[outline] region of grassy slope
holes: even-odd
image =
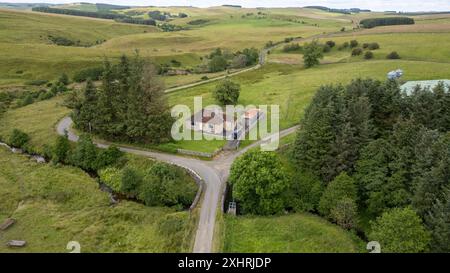
[[[167,215],[175,212],[168,208],[151,208],[131,202],[124,201],[113,207],[109,206],[109,199],[107,194],[100,191],[96,182],[86,174],[78,169],[70,167],[57,167],[45,164],[39,165],[20,155],[14,155],[0,147],[0,213],[0,222],[7,217],[13,217],[18,221],[12,228],[0,233],[0,252],[69,252],[65,249],[68,242],[74,240],[80,242],[82,252],[158,252],[189,251],[191,241],[190,237],[194,226],[187,212],[180,213],[185,220],[185,240],[177,241],[175,245],[168,244],[170,238],[160,233],[157,228],[159,222]],[[13,250],[6,248],[5,243],[11,239],[20,240],[27,240],[26,248]]]
[[[285,216],[261,217],[247,216],[233,217],[225,216],[225,221],[224,252],[235,252],[258,253],[272,252],[279,253],[350,253],[362,251],[362,242],[353,235],[330,223],[316,216],[308,214],[293,214]]]
[[[32,79],[53,79],[62,72],[72,74],[77,70],[100,63],[106,52],[94,47],[88,48],[55,46],[48,41],[48,35],[65,37],[75,41],[79,40],[83,43],[93,43],[98,40],[108,40],[114,37],[140,33],[158,31],[153,27],[117,23],[111,20],[106,20],[49,14],[4,10],[0,10],[0,52],[1,50],[0,61],[2,65],[0,69],[0,85],[18,83]],[[17,70],[23,70],[23,75],[16,74]],[[111,56],[116,57],[120,53],[116,53]]]
[[[190,20],[201,18],[211,19],[213,23],[205,26],[196,26],[191,30],[167,33],[156,31],[154,27],[142,26],[116,23],[112,21],[70,16],[4,10],[0,10],[0,49],[4,54],[0,55],[0,60],[3,65],[0,69],[0,85],[19,84],[31,79],[55,79],[62,71],[72,75],[76,71],[89,66],[98,65],[105,56],[116,58],[123,53],[131,54],[138,48],[142,56],[152,58],[157,62],[166,63],[173,59],[180,61],[184,67],[192,67],[200,62],[200,56],[219,46],[233,50],[239,50],[249,46],[261,47],[269,40],[278,41],[291,36],[306,36],[327,31],[336,31],[340,26],[350,23],[341,21],[329,20],[310,19],[306,25],[273,18],[259,19],[252,17],[241,19],[240,14],[244,12],[233,9],[214,8],[212,9],[192,9],[199,12],[196,16],[184,19],[178,19],[171,23],[184,24]],[[106,43],[90,48],[62,47],[49,44],[47,38],[48,34],[88,42],[106,39]],[[24,74],[17,74],[21,69]],[[311,25],[318,23],[320,27]],[[231,13],[234,17],[230,19]]]
[[[22,130],[30,135],[31,139],[31,143],[38,151],[42,152],[44,144],[53,144],[53,143],[57,136],[55,127],[58,121],[69,113],[71,111],[62,105],[64,98],[63,96],[59,96],[52,99],[31,104],[27,106],[15,109],[11,109],[4,113],[0,120],[0,133],[1,139],[7,139],[14,128]]]
[[[291,66],[275,64],[266,65],[263,69],[243,74],[232,79],[241,84],[241,93],[239,103],[244,105],[253,104],[257,105],[264,104],[275,104],[280,105],[281,114],[280,123],[281,128],[287,128],[298,123],[304,109],[311,99],[318,87],[325,84],[348,83],[355,78],[373,78],[384,80],[387,72],[402,67],[406,72],[405,79],[409,80],[430,79],[440,79],[450,77],[450,63],[440,63],[402,60],[396,61],[375,60],[361,62],[328,64],[306,70],[299,66]],[[194,96],[202,96],[204,106],[214,102],[211,92],[216,84],[207,84],[171,94],[168,99],[172,105],[183,103],[192,106]]]
[[[365,78],[369,77],[384,80],[388,72],[394,69],[401,68],[405,71],[404,80],[444,79],[450,77],[450,33],[407,33],[403,34],[382,34],[358,36],[354,36],[361,44],[365,42],[379,42],[381,49],[374,51],[375,56],[373,60],[365,61],[362,56],[356,57],[351,57],[350,50],[339,51],[335,48],[324,56],[323,65],[310,69],[304,69],[300,65],[270,64],[259,70],[239,75],[232,79],[240,83],[242,88],[239,103],[244,105],[251,104],[279,104],[281,111],[281,127],[286,128],[298,122],[304,108],[309,102],[318,87],[325,84],[342,83],[347,83],[353,79],[359,77]],[[192,107],[193,96],[203,96],[205,106],[214,102],[211,93],[216,83],[210,83],[171,94],[169,98],[170,104],[186,103]],[[300,54],[281,54],[279,50],[270,55],[270,60],[278,59],[280,55],[284,58],[294,58],[298,63],[302,63]],[[386,54],[395,50],[402,56],[402,60],[386,60]],[[339,44],[354,38],[353,37],[330,37]]]

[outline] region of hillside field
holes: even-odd
[[[100,190],[97,182],[87,174],[76,168],[34,163],[27,156],[13,154],[0,146],[0,216],[0,223],[8,217],[16,219],[17,223],[7,231],[0,231],[0,252],[70,252],[66,248],[68,241],[78,241],[81,245],[81,252],[185,252],[190,250],[196,223],[195,217],[190,218],[188,212],[178,212],[170,208],[149,207],[129,201],[122,201],[117,205],[111,207],[108,194]],[[182,225],[183,229],[177,232],[162,230],[158,227],[169,216],[174,215],[183,220]],[[10,249],[4,245],[10,240],[27,240],[27,247],[20,249]]]
[[[243,216],[235,217],[229,216],[225,216],[224,223],[224,242],[223,251],[226,253],[320,253],[354,253],[363,251],[363,243],[354,235],[336,226],[317,216],[306,214],[291,214],[293,215],[265,217]]]

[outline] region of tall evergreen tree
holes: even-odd
[[[436,252],[443,253],[441,252],[450,253],[450,188],[444,191],[441,198],[436,200],[432,207],[425,217],[425,224],[428,229],[431,233],[431,251]]]
[[[84,89],[83,94],[82,103],[77,116],[76,114],[74,121],[77,127],[85,131],[90,132],[95,131],[96,126],[96,119],[98,115],[98,96],[97,91],[92,81],[88,80]]]
[[[414,181],[414,189],[413,206],[423,218],[432,208],[434,203],[441,198],[442,193],[445,189],[450,188],[450,136],[443,136],[430,147],[430,153],[425,153],[420,155],[420,158],[424,158],[425,164],[417,165],[417,177]]]
[[[328,162],[331,158],[331,151],[336,138],[334,131],[335,126],[339,126],[336,121],[336,111],[340,104],[339,99],[339,90],[331,86],[324,86],[318,90],[312,102],[305,112],[305,116],[302,123],[302,126],[298,133],[295,143],[293,155],[301,170],[302,169],[311,171],[327,182],[331,180],[334,173],[330,175],[330,163]]]
[[[126,56],[122,56],[119,64],[115,66],[110,65],[109,60],[105,60],[101,87],[97,92],[89,80],[85,93],[85,97],[79,105],[75,105],[73,115],[77,125],[82,130],[98,134],[109,139],[118,140],[159,143],[170,141],[170,131],[173,121],[164,92],[163,86],[156,75],[155,69],[144,61],[136,54],[135,59],[129,60]]]
[[[115,133],[111,125],[117,122],[118,117],[114,108],[113,101],[117,93],[117,85],[115,81],[115,77],[113,69],[111,64],[109,60],[105,59],[102,77],[102,84],[99,90],[99,98],[98,109],[99,115],[97,116],[97,120],[98,124],[96,128],[97,129],[96,133],[98,133],[104,136],[108,136]]]

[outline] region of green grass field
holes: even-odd
[[[56,125],[58,121],[70,113],[70,110],[62,105],[64,100],[64,96],[59,96],[52,99],[34,103],[30,105],[16,109],[12,109],[3,114],[0,120],[0,138],[4,140],[8,139],[10,134],[13,129],[19,129],[27,133],[31,138],[31,144],[37,151],[42,153],[45,144],[53,144],[57,136],[56,129]]]
[[[200,57],[219,47],[235,51],[248,47],[262,48],[269,40],[280,41],[287,37],[307,36],[330,31],[337,31],[341,26],[350,24],[346,21],[334,20],[333,17],[320,19],[308,18],[304,24],[289,21],[276,15],[258,19],[254,16],[240,18],[248,10],[243,10],[236,13],[236,9],[225,8],[197,9],[191,8],[187,13],[194,16],[182,19],[176,19],[172,23],[184,25],[191,20],[202,18],[213,22],[203,26],[191,26],[190,30],[164,33],[153,27],[118,23],[108,20],[21,11],[0,10],[0,49],[2,53],[0,60],[3,65],[0,69],[0,85],[18,85],[30,80],[40,79],[53,80],[63,72],[72,75],[77,71],[86,67],[99,65],[105,56],[114,60],[124,53],[131,54],[137,49],[143,57],[152,59],[155,63],[167,63],[174,59],[182,63],[182,67],[189,68],[201,63]],[[75,41],[79,40],[83,43],[94,43],[98,40],[107,40],[102,44],[87,48],[58,46],[51,44],[47,35],[64,37]],[[197,77],[192,77],[192,81],[197,81]]]
[[[268,40],[278,41],[288,37],[306,36],[326,32],[334,32],[342,26],[351,26],[351,19],[382,16],[377,13],[364,13],[351,16],[308,9],[236,9],[223,7],[206,9],[181,8],[140,8],[145,12],[156,9],[173,13],[185,12],[191,17],[175,20],[171,23],[184,24],[190,20],[205,18],[211,22],[185,31],[164,33],[159,31],[143,33],[142,26],[127,25],[128,35],[122,35],[121,30],[99,31],[111,37],[106,43],[90,48],[61,47],[42,43],[35,34],[28,44],[25,35],[34,30],[32,25],[26,31],[17,28],[19,42],[11,41],[11,29],[0,35],[4,40],[0,47],[4,46],[3,63],[0,84],[20,83],[27,79],[54,78],[62,71],[72,73],[87,66],[95,65],[102,61],[104,51],[114,58],[119,56],[121,52],[130,52],[137,48],[141,49],[141,54],[164,63],[176,58],[185,66],[192,66],[200,62],[200,56],[219,46],[232,50],[250,46],[262,47]],[[364,60],[362,56],[351,57],[350,49],[339,51],[335,48],[326,54],[320,66],[310,69],[303,69],[302,54],[287,54],[281,52],[282,45],[269,56],[269,61],[279,63],[269,63],[261,69],[241,74],[232,78],[242,87],[239,103],[245,105],[279,105],[281,110],[281,130],[297,124],[318,87],[325,84],[347,83],[357,77],[384,80],[388,71],[400,68],[405,71],[404,80],[444,79],[450,77],[450,32],[442,32],[442,25],[446,26],[450,17],[445,15],[417,16],[417,24],[410,26],[395,26],[369,29],[382,32],[373,33],[365,31],[347,32],[321,40],[335,40],[338,44],[356,38],[360,44],[367,42],[377,42],[382,47],[374,52],[374,60]],[[14,126],[30,133],[38,146],[54,136],[54,124],[69,111],[53,100],[13,110],[6,113],[0,128],[0,135],[6,136]],[[88,26],[77,22],[84,21],[101,25],[123,25],[104,20],[86,19],[79,17],[50,15],[22,12],[0,11],[0,15],[7,16],[8,20],[0,20],[0,25],[4,21],[11,23],[16,16],[27,16],[38,21],[35,28],[44,33],[52,30],[47,23],[56,20],[64,21],[67,26],[81,25],[72,35],[82,37]],[[202,96],[204,105],[215,103],[212,97],[212,91],[217,83],[209,83],[169,94],[169,105],[184,104],[192,107],[194,96]],[[225,141],[183,141],[162,145],[163,149],[188,149],[206,152],[213,152],[224,145]],[[162,77],[168,88],[200,80],[203,75],[195,75]],[[386,54],[396,50],[401,56],[402,60],[386,60]],[[385,31],[401,31],[403,27],[417,29],[418,33],[389,33]],[[426,33],[420,31],[423,25],[431,27]],[[293,19],[308,22],[303,24],[288,20]],[[211,78],[222,73],[207,75]],[[253,15],[242,18],[247,12]],[[17,70],[23,70],[23,74],[17,74]],[[259,17],[258,12],[267,14]],[[97,37],[94,31],[90,37]]]
[[[23,155],[15,155],[0,146],[0,216],[0,222],[9,217],[16,219],[17,223],[6,231],[0,231],[0,252],[69,252],[66,248],[68,241],[78,241],[81,245],[81,252],[183,252],[190,251],[196,223],[195,217],[190,218],[188,212],[177,212],[169,208],[148,207],[128,201],[121,201],[117,206],[110,206],[108,194],[99,190],[97,182],[85,173],[76,168],[56,166],[35,163]],[[182,229],[175,232],[162,230],[158,227],[170,215],[177,215],[182,221]],[[19,249],[9,249],[4,245],[10,240],[27,240],[27,247]]]
[[[223,251],[230,253],[236,252],[253,253],[351,253],[363,251],[363,243],[354,235],[334,225],[319,217],[308,214],[291,214],[293,215],[265,217],[241,216],[235,217],[229,216],[225,216],[224,225],[224,236]]]
[[[441,63],[422,61],[397,60],[395,61],[381,60],[347,63],[338,63],[323,65],[310,69],[305,69],[300,66],[270,64],[259,70],[246,73],[233,77],[233,80],[241,84],[241,94],[238,102],[243,105],[267,105],[274,104],[279,105],[281,110],[280,127],[287,128],[299,122],[303,112],[313,96],[315,91],[322,85],[340,83],[345,84],[356,78],[372,78],[384,80],[388,72],[395,69],[402,68],[405,72],[404,80],[437,79],[442,79],[450,77],[450,63]],[[211,93],[216,83],[212,83],[169,94],[169,101],[171,105],[181,104],[182,103],[192,107],[194,96],[202,96],[204,105],[215,103]]]

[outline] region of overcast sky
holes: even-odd
[[[348,8],[355,7],[380,11],[392,10],[403,11],[450,11],[450,0],[189,0],[124,0],[82,0],[83,2],[102,3],[120,4],[125,5],[137,5],[146,6],[150,5],[157,6],[167,6],[171,5],[204,7],[215,6],[225,4],[232,4],[241,5],[245,7],[300,7],[310,5],[321,5],[336,8]],[[25,0],[21,1],[9,0],[0,0],[0,2],[29,3],[63,3],[80,2],[72,0]]]

